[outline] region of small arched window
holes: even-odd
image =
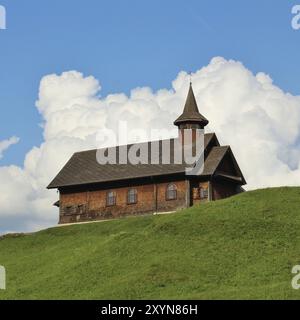
[[[169,200],[176,200],[177,198],[177,188],[175,184],[168,184],[166,191],[166,199]]]
[[[129,189],[127,196],[127,203],[129,204],[133,204],[137,203],[137,190],[135,189]]]
[[[116,193],[114,191],[110,191],[108,192],[107,193],[107,197],[106,202],[107,206],[112,206],[116,205]]]

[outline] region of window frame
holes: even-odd
[[[81,204],[77,206],[78,214],[84,214],[85,212],[85,205],[83,204]]]
[[[166,200],[168,201],[172,201],[177,200],[177,185],[174,183],[169,183],[166,187]],[[174,187],[174,189],[169,189],[172,187]],[[173,196],[169,196],[171,195],[172,192],[173,194]]]
[[[209,196],[208,188],[205,188],[200,186],[199,188],[200,200],[208,200]]]
[[[138,193],[137,189],[133,188],[130,188],[127,192],[127,203],[128,205],[132,205],[137,204],[138,200]],[[133,201],[130,200],[132,200],[131,197],[133,197]],[[133,192],[133,194],[130,193]]]
[[[112,190],[111,190],[107,192],[106,195],[106,206],[108,207],[112,207],[116,205],[116,192]],[[113,199],[112,203],[111,201],[110,203],[110,199]],[[112,196],[109,195],[112,194]]]

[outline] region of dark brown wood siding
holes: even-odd
[[[137,203],[133,204],[128,204],[127,197],[130,186],[126,187],[105,189],[106,190],[94,188],[92,191],[75,190],[71,191],[65,190],[60,192],[60,219],[59,223],[67,223],[109,219],[114,218],[118,218],[133,215],[141,215],[149,213],[175,211],[186,207],[186,182],[182,180],[171,182],[175,184],[177,189],[177,196],[175,200],[170,200],[166,199],[166,190],[167,186],[170,182],[163,182],[141,185],[135,185],[131,187],[137,189]],[[112,206],[107,206],[106,199],[108,191],[114,191],[116,196],[116,204]]]
[[[237,185],[233,183],[227,181],[223,181],[219,180],[221,181],[213,181],[212,184],[212,200],[218,200],[226,198],[234,195],[238,193],[237,190]]]

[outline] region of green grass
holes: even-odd
[[[280,188],[254,191],[224,200],[195,207],[169,215],[140,217],[50,229],[33,234],[16,237],[7,237],[0,241],[0,264],[5,266],[7,271],[7,291],[0,290],[0,299],[288,299],[300,299],[300,291],[291,288],[292,275],[291,270],[293,266],[300,263],[300,188]]]

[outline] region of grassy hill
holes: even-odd
[[[8,279],[6,291],[0,291],[0,299],[150,299],[235,299],[240,298],[269,299],[300,298],[300,292],[291,288],[292,275],[291,270],[293,266],[300,263],[300,188],[279,188],[262,190],[242,194],[232,198],[191,208],[171,215],[139,217],[92,224],[76,225],[60,228],[54,228],[33,234],[16,237],[6,237],[0,241],[0,264],[6,267]]]

